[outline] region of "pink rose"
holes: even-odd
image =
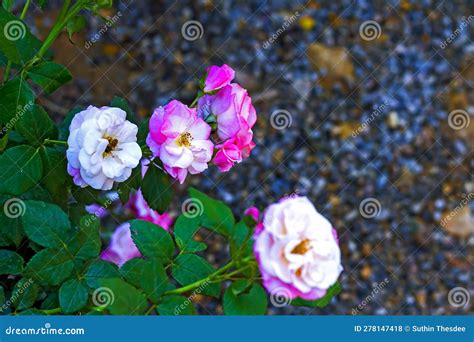
[[[220,171],[225,172],[229,171],[235,162],[240,163],[242,159],[242,153],[240,148],[230,140],[228,140],[223,144],[215,146],[218,150],[212,162],[218,167]]]
[[[336,282],[342,270],[340,251],[335,233],[330,222],[320,214],[316,210],[307,197],[287,197],[268,207],[264,214],[263,223],[258,224],[254,236],[254,251],[263,280],[263,284],[270,294],[281,296],[291,299],[299,297],[308,300],[315,300],[324,296],[328,288]]]
[[[249,207],[251,208],[246,209],[244,213],[247,217],[248,216],[252,217],[254,221],[258,223],[259,222],[260,212],[258,208],[254,207]]]
[[[239,163],[244,159],[249,157],[251,151],[255,146],[252,129],[256,121],[256,111],[252,104],[251,99],[246,90],[239,85],[234,83],[224,87],[214,95],[207,95],[201,98],[198,102],[198,112],[200,117],[206,118],[211,115],[215,116],[217,123],[217,135],[221,143],[216,145],[217,152],[213,162],[222,172],[228,171],[235,163]]]
[[[233,69],[225,64],[220,67],[214,65],[207,68],[207,74],[204,86],[204,92],[208,93],[212,91],[217,90],[229,84],[234,79],[235,73]]]
[[[139,190],[131,196],[129,201],[127,205],[131,210],[137,219],[145,220],[160,226],[166,230],[169,230],[173,222],[173,220],[169,214],[167,213],[160,214],[154,210],[150,208],[143,196],[141,190]]]
[[[197,116],[196,109],[190,108],[178,101],[174,100],[165,106],[157,108],[154,112],[150,120],[150,132],[147,138],[147,143],[155,157],[159,157],[163,163],[166,170],[172,177],[178,179],[182,185],[188,173],[195,174],[201,173],[207,168],[212,156],[214,146],[210,139],[211,127],[201,118]]]
[[[129,223],[124,223],[117,228],[114,232],[111,239],[110,245],[103,251],[101,255],[101,259],[112,262],[116,264],[120,267],[129,260],[136,257],[140,257],[141,255],[134,243],[131,236],[130,225]]]

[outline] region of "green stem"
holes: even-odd
[[[190,107],[194,107],[196,104],[199,98],[199,95],[198,98],[197,96],[191,104]]]
[[[44,144],[57,144],[66,146],[68,145],[66,141],[62,141],[49,139],[45,139],[44,142]]]
[[[58,307],[58,308],[51,309],[47,310],[41,310],[41,312],[48,315],[52,315],[57,314],[62,312],[62,309]]]
[[[12,62],[10,61],[8,61],[5,70],[3,80],[4,83],[8,81],[10,76],[12,66]],[[26,14],[31,3],[31,0],[28,0],[26,1],[21,13],[20,18],[22,20],[25,18]]]
[[[26,15],[26,14],[31,3],[31,0],[26,0],[26,1],[20,16],[20,19],[23,20]]]
[[[80,0],[71,7],[69,12],[68,12],[70,1],[65,1],[57,20],[56,24],[53,27],[36,56],[36,59],[41,59],[62,31],[67,24],[68,21],[73,17],[81,10],[83,9],[83,5],[88,1],[86,0]]]
[[[221,268],[207,277],[190,284],[183,287],[165,292],[164,295],[182,294],[200,286],[205,283],[210,282],[234,266],[235,266],[235,261],[231,261],[225,265]],[[238,273],[250,265],[254,263],[245,265],[239,269],[229,273],[233,275]],[[246,263],[252,260],[254,257],[248,257],[241,260],[241,263]],[[226,276],[222,279],[226,279],[227,275]]]
[[[155,304],[153,304],[147,311],[145,314],[146,316],[150,314],[151,314],[151,312],[155,309],[157,305]]]
[[[6,66],[3,79],[3,83],[7,82],[9,80],[12,64],[12,62],[10,61],[8,61]]]
[[[236,270],[229,273],[225,274],[220,277],[217,278],[216,281],[221,281],[226,280],[230,278],[235,275],[240,273],[246,269],[253,266],[253,264],[248,264]]]
[[[232,267],[234,265],[234,261],[232,261],[227,264],[218,270],[207,277],[197,281],[193,283],[183,287],[165,292],[164,295],[180,294],[192,290],[197,287],[198,287],[203,284],[208,282],[213,278]]]

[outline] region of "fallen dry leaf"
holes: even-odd
[[[474,218],[472,214],[468,203],[461,208],[461,209],[456,211],[454,210],[450,212],[445,214],[441,221],[441,226],[444,227],[447,232],[453,235],[464,238],[474,233]]]
[[[348,88],[353,83],[355,78],[354,73],[354,68],[350,53],[344,47],[328,47],[318,43],[312,43],[308,49],[308,57],[313,68],[317,71],[324,71],[325,75],[321,81],[322,86],[327,87],[332,87],[334,84],[339,83]]]

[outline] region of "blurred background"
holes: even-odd
[[[230,204],[237,215],[252,205],[262,208],[286,195],[307,195],[338,230],[343,257],[342,292],[324,309],[283,307],[270,309],[271,314],[406,314],[474,314],[473,250],[474,240],[473,198],[474,98],[474,3],[470,1],[348,1],[271,0],[267,1],[192,1],[114,1],[114,9],[101,13],[107,20],[88,16],[87,30],[72,37],[73,45],[64,34],[53,47],[57,60],[67,66],[75,79],[52,96],[42,98],[43,105],[60,120],[73,106],[107,105],[114,95],[126,98],[140,117],[149,116],[154,108],[176,98],[190,105],[197,91],[197,82],[208,65],[227,63],[237,71],[237,81],[248,89],[257,110],[258,120],[254,132],[257,145],[249,159],[223,175],[214,169],[190,178],[189,183]],[[51,1],[44,13],[37,6],[30,18],[42,38],[52,23],[60,1]],[[224,243],[217,237],[204,234],[200,238],[212,242],[206,256],[211,263],[225,263],[228,254]],[[198,298],[200,314],[222,314],[222,308],[209,298]],[[180,210],[177,198],[174,211]]]

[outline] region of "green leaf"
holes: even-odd
[[[58,292],[51,292],[43,301],[41,304],[40,309],[43,310],[47,310],[51,309],[56,308],[59,306]]]
[[[3,131],[4,130],[0,131],[0,154],[3,153],[3,152],[7,146],[7,145],[9,141],[9,136],[11,132],[12,131],[6,131],[4,134]]]
[[[11,300],[17,310],[22,310],[30,308],[35,302],[38,297],[39,291],[39,286],[31,279],[22,278],[15,286],[11,296]]]
[[[29,309],[16,313],[19,316],[36,316],[43,315],[45,314],[41,311],[33,308],[34,309]]]
[[[120,197],[121,202],[125,204],[129,201],[130,195],[130,193],[134,190],[138,190],[140,187],[142,179],[141,174],[141,167],[139,164],[137,167],[132,170],[132,173],[130,177],[125,181],[119,184],[118,193]]]
[[[97,203],[99,198],[101,198],[101,191],[94,189],[90,187],[80,188],[82,187],[73,187],[72,192],[73,197],[79,202],[82,204],[88,205]]]
[[[58,206],[38,201],[25,201],[26,209],[22,219],[24,230],[27,236],[33,241],[44,247],[54,247],[61,248],[68,245],[71,239],[72,234],[71,225],[67,216]]]
[[[15,125],[17,132],[21,134],[30,144],[37,146],[42,145],[45,139],[50,138],[52,139],[56,137],[55,134],[55,126],[53,122],[45,111],[41,106],[35,104],[31,106],[29,110],[25,111],[23,115],[20,117]]]
[[[139,290],[119,278],[102,279],[100,282],[101,287],[105,287],[111,291],[113,295],[113,301],[106,307],[112,315],[139,315],[145,313],[148,307],[146,298],[142,291]]]
[[[48,0],[38,0],[38,3],[41,8],[41,9],[45,9],[46,6],[48,2]]]
[[[75,312],[80,310],[87,304],[88,298],[88,290],[84,283],[75,279],[71,279],[64,283],[59,290],[59,300],[60,306],[63,312],[67,314]]]
[[[231,254],[233,259],[238,259],[248,255],[252,255],[253,251],[252,250],[252,242],[250,238],[250,230],[246,225],[243,220],[235,225],[232,230],[230,234],[230,240]]]
[[[59,127],[59,135],[58,139],[62,141],[67,141],[69,136],[70,131],[69,130],[70,125],[75,115],[83,110],[83,108],[77,107],[75,107],[69,112],[68,113]]]
[[[84,260],[95,257],[99,256],[101,249],[101,242],[99,230],[100,228],[100,222],[95,215],[87,215],[82,217],[80,222],[79,229],[74,238],[71,244],[70,250],[71,249],[76,258]]]
[[[22,273],[24,260],[20,255],[15,252],[8,250],[0,250],[0,275],[12,274],[13,275]]]
[[[126,99],[116,96],[115,95],[111,102],[111,107],[116,107],[121,109],[126,112],[127,116],[126,115],[127,120],[133,123],[137,124],[137,120],[135,115],[133,111],[130,107],[129,104]]]
[[[42,163],[38,150],[26,145],[21,145],[9,149],[0,156],[0,193],[8,194],[16,196],[21,194],[27,191],[38,183],[42,176]]]
[[[143,180],[142,191],[143,196],[150,207],[160,213],[162,213],[167,210],[168,207],[171,202],[173,194],[172,187],[169,177],[161,170],[152,164],[151,164],[148,169]]]
[[[147,261],[142,258],[133,258],[128,261],[120,268],[120,272],[127,282],[137,287],[141,287],[142,270],[146,267]]]
[[[21,219],[21,214],[24,210],[23,202],[19,199],[12,198],[9,204],[5,204],[0,200],[1,205],[4,210],[0,210],[0,235],[8,242],[8,246],[11,243],[18,247],[20,244],[24,236],[23,229],[23,225]],[[9,217],[5,215],[5,209],[10,210],[19,210],[11,212],[16,213],[13,217]],[[16,217],[18,213],[20,216]]]
[[[325,296],[317,300],[311,301],[298,298],[291,301],[291,305],[297,306],[316,307],[322,308],[328,305],[334,296],[335,296],[341,292],[342,290],[341,286],[339,282],[337,282],[329,288],[326,293]]]
[[[29,61],[40,48],[42,44],[38,39],[33,36],[25,23],[17,17],[7,11],[4,7],[0,7],[0,32],[0,49],[7,58],[11,61],[18,64],[23,64]]]
[[[18,119],[28,111],[30,110],[34,103],[35,96],[33,92],[26,81],[21,78],[16,78],[9,81],[0,88],[0,126],[3,124],[7,125],[6,128],[10,130]]]
[[[228,237],[233,228],[235,223],[235,219],[231,210],[231,209],[222,202],[211,198],[205,194],[193,188],[189,188],[189,194],[197,208],[202,208],[202,213],[201,217],[202,225],[207,228]]]
[[[168,277],[164,268],[162,264],[158,260],[154,259],[147,262],[142,268],[142,272],[140,281],[141,287],[147,295],[149,299],[155,303],[159,300],[162,294],[167,290],[168,286]]]
[[[52,62],[44,62],[34,66],[28,71],[28,75],[31,79],[34,82],[40,86],[49,94],[53,93],[57,89],[72,79],[72,75],[70,73],[67,68],[62,65]]]
[[[224,309],[225,315],[263,315],[266,311],[268,302],[265,290],[257,283],[251,283],[249,284],[247,280],[239,280],[234,282],[226,289],[223,300]]]
[[[3,8],[7,10],[8,11],[10,11],[12,7],[13,1],[14,0],[3,0],[2,4]]]
[[[146,140],[149,133],[149,118],[145,118],[138,127],[137,139],[137,143],[141,146],[145,145],[146,144]]]
[[[173,295],[165,296],[158,306],[157,305],[157,310],[159,314],[165,316],[165,315],[169,316],[174,315],[195,315],[196,311],[192,302],[190,299],[183,296]]]
[[[194,254],[181,254],[176,257],[172,267],[172,275],[180,285],[185,286],[200,280],[204,279],[216,271],[215,269],[204,259]],[[220,285],[217,283],[204,283],[201,287],[202,293],[218,298],[220,295]]]
[[[163,260],[164,261],[172,259],[175,248],[171,237],[168,232],[161,227],[149,222],[141,220],[134,220],[130,222],[131,224],[131,232],[132,238],[137,247],[143,255],[150,257],[155,257]]]
[[[194,236],[200,228],[200,219],[193,217],[187,217],[181,214],[177,219],[174,225],[174,233],[177,244],[182,251],[191,252],[196,252],[204,250],[208,247],[206,244],[192,240]]]
[[[40,154],[43,166],[43,177],[42,182],[46,188],[53,196],[60,197],[64,197],[64,190],[66,187],[66,183],[68,179],[67,168],[67,160],[65,156],[65,152],[57,148],[43,146],[41,150],[40,149]]]
[[[58,285],[68,278],[74,267],[74,263],[70,255],[63,249],[60,250],[49,248],[40,251],[32,257],[26,266],[23,275],[37,280],[41,283],[52,285]]]
[[[85,272],[84,277],[88,286],[92,288],[96,288],[100,286],[99,283],[102,280],[106,278],[113,278],[120,277],[119,269],[116,265],[110,262],[99,259],[90,264]]]
[[[2,307],[5,302],[5,295],[4,291],[3,286],[0,285],[0,312],[3,312],[3,308]]]
[[[80,30],[84,29],[87,23],[86,18],[83,16],[78,15],[72,18],[67,22],[67,26],[66,26],[70,41],[71,39],[72,41],[72,36],[76,33],[82,31]]]

